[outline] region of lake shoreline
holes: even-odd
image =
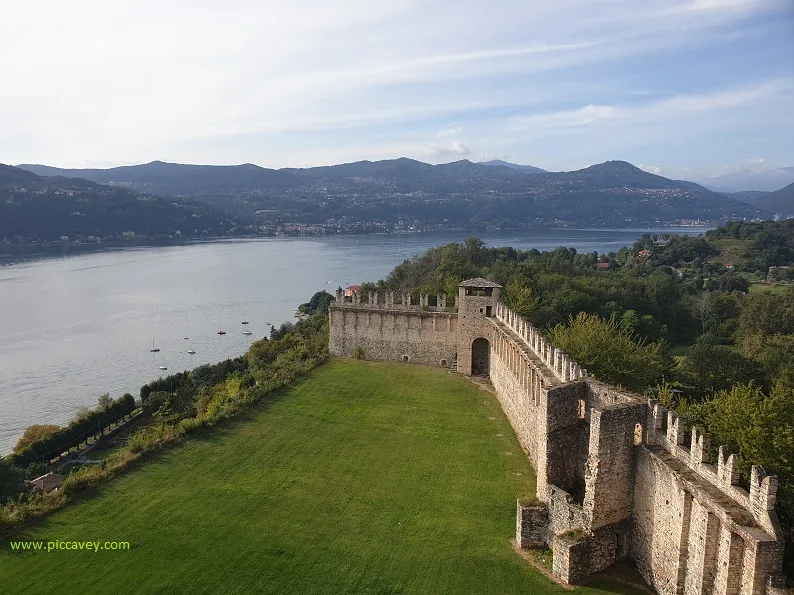
[[[327,238],[336,238],[370,236],[383,237],[428,236],[436,234],[459,233],[464,232],[475,238],[481,235],[542,232],[540,236],[550,232],[578,231],[585,232],[597,231],[612,232],[673,233],[665,230],[700,230],[704,233],[715,228],[711,226],[679,225],[681,226],[661,226],[652,228],[616,227],[596,227],[592,228],[566,227],[507,228],[498,230],[488,229],[449,228],[444,229],[380,232],[380,231],[335,234],[329,233],[265,235],[241,235],[161,240],[153,239],[131,239],[108,242],[84,243],[53,242],[0,244],[0,268],[7,267],[50,258],[61,258],[100,253],[109,253],[136,249],[161,248],[250,241],[287,240],[315,240]]]
[[[386,278],[396,265],[441,244],[464,241],[472,233],[460,231],[365,235],[333,235],[292,238],[229,238],[164,246],[121,246],[112,250],[68,251],[40,255],[18,266],[0,266],[0,362],[0,452],[8,452],[27,426],[39,423],[64,424],[80,406],[94,407],[98,396],[106,392],[116,398],[127,392],[135,394],[142,385],[160,376],[244,355],[253,341],[269,335],[271,322],[294,321],[295,308],[319,291]],[[694,235],[706,230],[690,228],[658,229],[554,229],[477,234],[487,246],[546,251],[565,245],[583,253],[609,253],[631,245],[644,234],[676,233]],[[153,340],[160,351],[152,352]]]

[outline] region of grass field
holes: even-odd
[[[763,283],[752,283],[749,288],[749,293],[753,294],[756,293],[769,293],[778,295],[782,295],[792,290],[793,285],[781,283],[773,283],[769,284]]]
[[[534,493],[534,475],[494,397],[461,378],[440,370],[407,365],[334,360],[320,367],[274,402],[240,420],[166,452],[93,495],[29,528],[19,539],[33,540],[130,541],[130,551],[11,552],[9,542],[0,542],[0,590],[3,594],[46,593],[412,593],[431,594],[492,593],[561,594],[567,592],[540,574],[514,551],[508,541],[514,536],[516,497]],[[577,593],[640,593],[628,587],[601,581],[600,588],[579,588]]]
[[[741,258],[742,258],[752,244],[752,240],[743,240],[731,238],[725,238],[723,239],[711,240],[711,243],[719,250],[719,254],[711,259],[712,261],[723,265],[737,262]]]

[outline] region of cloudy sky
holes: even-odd
[[[212,164],[254,163],[268,167],[306,166],[407,156],[430,162],[500,158],[553,170],[571,170],[610,159],[624,159],[670,177],[712,176],[745,168],[763,169],[794,165],[794,0],[335,0],[223,0],[28,1],[4,3],[0,38],[0,163],[45,163],[65,167],[103,167],[160,160]]]

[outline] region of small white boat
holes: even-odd
[[[244,331],[243,334],[246,335],[251,335],[254,334],[250,331]]]
[[[161,370],[167,370],[167,366],[163,365],[160,365],[159,368]]]
[[[191,349],[190,348],[187,352],[188,354],[192,354],[191,355],[196,353],[196,351]]]

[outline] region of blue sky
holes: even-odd
[[[308,166],[406,156],[434,163],[466,158],[474,161],[498,158],[555,170],[571,170],[611,159],[623,159],[670,177],[697,179],[748,169],[761,171],[794,164],[794,0],[499,0],[490,2],[463,0],[362,0],[263,2],[248,0],[166,0],[49,2],[41,0],[6,5],[0,27],[0,115],[0,162],[103,167],[159,160],[215,164],[254,163],[267,167]]]

